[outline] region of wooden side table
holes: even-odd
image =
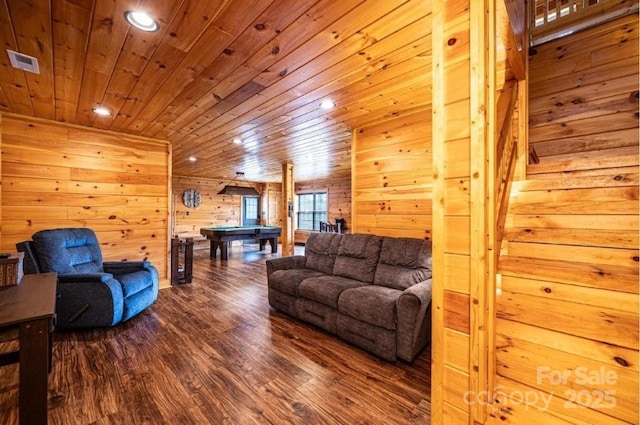
[[[186,238],[186,240],[180,240],[177,236],[171,239],[171,284],[190,283],[192,282],[193,249],[194,243],[193,238]]]
[[[0,366],[19,362],[19,421],[21,425],[32,425],[47,424],[47,407],[48,373],[51,369],[52,333],[54,328],[57,275],[52,273],[26,275],[19,284],[0,288],[0,334],[17,334],[19,341],[19,351],[0,355]]]
[[[0,259],[0,287],[15,285],[21,281],[22,277],[24,253],[20,252],[9,257]]]

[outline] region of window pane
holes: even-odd
[[[315,210],[317,211],[321,211],[326,212],[327,210],[327,194],[325,193],[318,193],[317,195],[316,193],[315,206]]]
[[[301,211],[313,211],[313,208],[314,198],[313,194],[302,194],[304,195],[299,195],[299,199],[298,210]]]
[[[258,198],[250,197],[245,197],[245,217],[249,219],[258,219]]]
[[[313,213],[311,212],[299,212],[298,215],[298,228],[302,230],[314,230],[314,226]]]
[[[298,218],[297,228],[301,230],[312,230],[319,231],[319,223],[322,221],[327,221],[327,210],[328,198],[326,192],[319,192],[317,193],[307,193],[297,195],[297,201],[298,207],[297,220]]]

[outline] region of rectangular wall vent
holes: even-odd
[[[11,65],[15,68],[34,73],[39,75],[39,69],[38,60],[34,57],[30,56],[7,49],[7,52],[11,62]]]

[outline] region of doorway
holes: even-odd
[[[242,203],[242,220],[241,224],[243,227],[250,226],[256,226],[260,225],[260,221],[259,217],[260,213],[260,197],[254,196],[244,196]],[[243,240],[243,244],[253,244],[258,243],[258,240],[252,239]]]

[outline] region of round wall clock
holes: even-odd
[[[201,202],[201,196],[199,192],[197,190],[193,189],[187,189],[183,194],[183,201],[184,205],[190,208],[195,208],[199,206]]]

